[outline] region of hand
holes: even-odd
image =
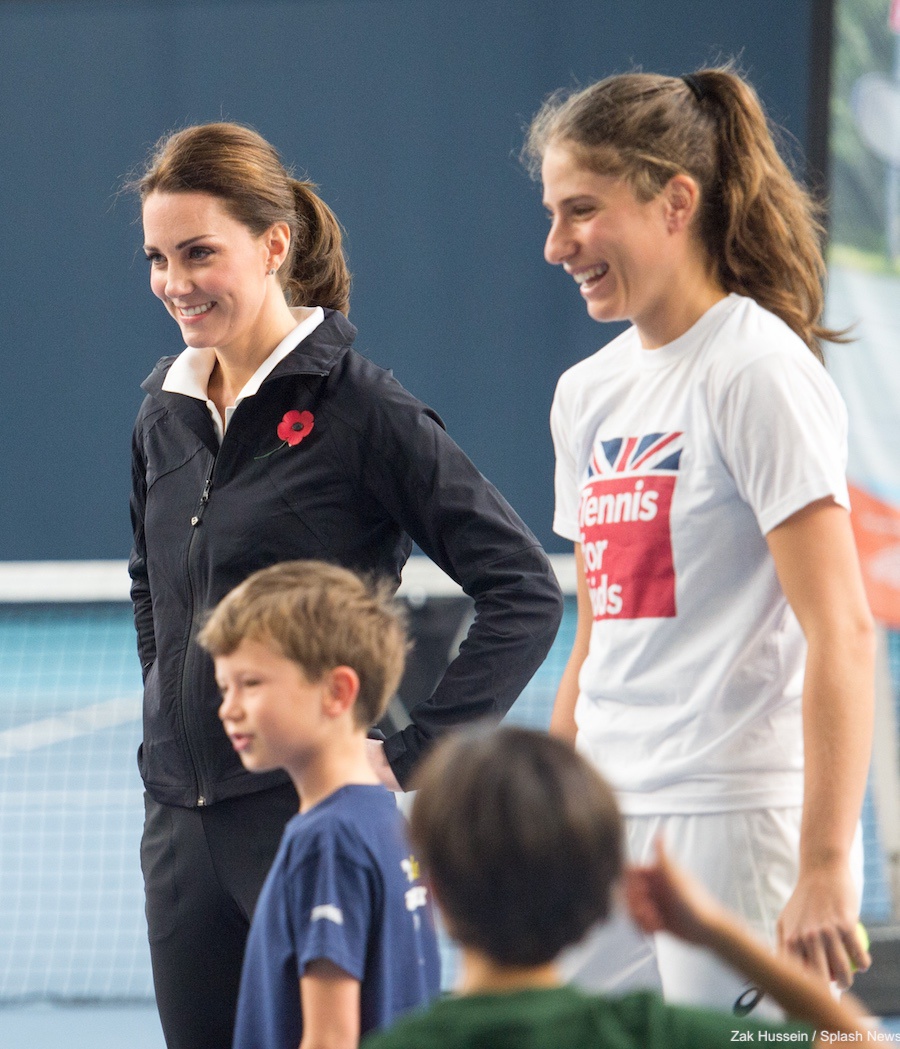
[[[667,855],[661,837],[654,842],[656,856],[653,865],[628,867],[625,874],[625,892],[627,904],[633,918],[640,928],[647,933],[666,931],[688,942],[700,945],[707,945],[713,928],[720,924],[725,914],[724,908],[686,871],[679,866]]]
[[[871,958],[858,937],[857,928],[858,913],[856,892],[846,864],[819,867],[801,876],[795,889],[779,919],[777,928],[779,949],[797,957],[824,980],[832,980],[844,991],[852,985],[854,970],[865,971],[871,965]]]
[[[378,777],[379,781],[389,790],[393,792],[402,792],[402,788],[397,780],[395,775],[384,754],[384,746],[383,741],[374,739],[366,739],[366,751],[369,762]]]

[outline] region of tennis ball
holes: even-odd
[[[856,934],[865,951],[869,952],[870,944],[870,940],[866,929],[862,922],[858,920],[856,927]],[[858,971],[857,965],[851,961],[851,971],[855,972]]]

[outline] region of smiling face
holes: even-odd
[[[280,341],[286,307],[280,287],[268,271],[284,261],[290,236],[286,226],[276,226],[257,238],[244,224],[231,217],[221,199],[201,192],[167,193],[153,191],[143,203],[144,251],[150,263],[150,287],[179,325],[186,344],[193,347],[213,347],[225,353],[245,355],[262,347],[271,349]]]
[[[234,748],[249,771],[260,772],[280,768],[290,771],[301,768],[319,752],[334,720],[328,716],[328,681],[310,682],[297,663],[285,657],[271,646],[245,638],[231,654],[215,656],[216,679],[222,696],[219,716]]]
[[[631,320],[637,327],[646,346],[666,342],[673,300],[678,293],[679,268],[685,259],[685,217],[673,207],[671,188],[676,180],[648,202],[640,201],[624,178],[599,174],[583,166],[570,149],[558,144],[547,147],[542,164],[544,203],[552,223],[543,254],[549,263],[559,265],[576,280],[590,316],[597,321]]]

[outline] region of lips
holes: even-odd
[[[188,307],[176,307],[180,316],[185,319],[189,319],[206,314],[212,309],[215,303],[211,301],[201,304]]]
[[[603,263],[589,269],[579,271],[571,274],[578,285],[582,287],[593,283],[603,277],[609,271],[609,264]]]
[[[229,737],[235,751],[239,753],[246,749],[250,744],[252,740],[251,736],[244,734],[230,734]]]

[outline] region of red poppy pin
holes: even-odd
[[[285,446],[293,447],[301,443],[314,428],[314,416],[309,410],[300,411],[291,410],[286,413],[277,427],[276,433],[282,444],[271,451],[255,458],[259,459],[267,457]]]

